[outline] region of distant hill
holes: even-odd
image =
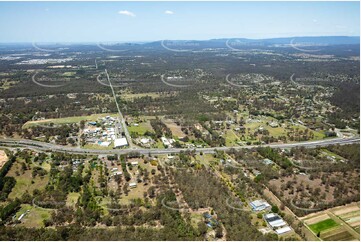
[[[314,37],[292,37],[278,38],[258,39],[236,38],[232,38],[229,40],[239,41],[252,44],[253,43],[262,43],[267,45],[278,44],[290,44],[291,42],[296,43],[301,43],[319,45],[336,45],[355,44],[359,44],[360,42],[360,37],[358,36],[318,36]],[[227,39],[217,39],[215,40],[210,40],[213,41],[224,41]]]
[[[176,48],[180,46],[183,48],[191,48],[195,49],[200,48],[211,48],[224,47],[226,42],[234,45],[241,44],[244,46],[280,46],[301,45],[316,46],[323,45],[321,46],[342,45],[360,45],[360,36],[320,36],[318,37],[293,37],[279,38],[257,39],[238,38],[201,40],[163,40],[164,45],[170,48]],[[163,41],[155,41],[155,42],[144,43],[143,46],[159,46]]]

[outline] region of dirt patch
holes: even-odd
[[[181,126],[177,125],[173,120],[163,120],[164,124],[171,130],[173,135],[179,137],[184,137],[186,136],[181,129]]]
[[[319,214],[321,215],[317,215],[303,221],[309,225],[317,223],[330,218],[328,214]]]
[[[8,158],[5,152],[6,151],[0,150],[0,170],[8,160]]]
[[[333,213],[338,216],[344,214],[351,213],[349,212],[359,211],[360,209],[361,208],[357,205],[352,205],[354,206],[349,206],[340,208],[338,209],[332,210]]]

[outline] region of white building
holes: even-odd
[[[131,183],[129,183],[129,187],[132,188],[133,188],[137,187],[137,183],[133,182]]]
[[[265,221],[269,224],[269,226],[273,229],[279,228],[284,226],[287,225],[285,221],[277,214],[273,213],[268,213],[270,214],[265,214],[264,217]]]
[[[292,230],[289,226],[284,226],[286,227],[283,227],[279,229],[278,228],[275,232],[279,235],[286,233]]]
[[[123,138],[119,138],[114,140],[114,148],[119,148],[125,146],[129,145],[128,144],[127,140],[124,136]]]
[[[104,141],[100,143],[100,146],[107,147],[108,147],[111,143],[107,141]]]
[[[140,140],[142,144],[148,144],[150,141],[150,139],[148,138],[143,138]]]
[[[134,166],[138,166],[138,161],[135,161],[131,162],[131,165]]]
[[[271,208],[271,205],[268,203],[262,200],[255,200],[250,203],[250,207],[251,206],[253,211],[261,211],[266,209]]]

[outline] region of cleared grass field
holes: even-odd
[[[80,196],[80,194],[76,192],[72,192],[68,194],[66,204],[68,206],[75,206],[76,202],[77,204],[78,199]]]
[[[144,135],[144,133],[148,131],[153,132],[153,130],[151,126],[149,121],[145,121],[147,122],[138,123],[138,126],[133,126],[135,125],[128,126],[128,130],[130,133],[135,132],[139,134],[140,135]]]
[[[341,227],[336,227],[333,229],[327,231],[321,232],[320,236],[321,238],[322,239],[328,241],[348,241],[355,240],[355,238],[346,230],[343,227],[339,226]]]
[[[21,198],[25,191],[28,191],[31,195],[33,191],[35,189],[45,189],[49,179],[48,175],[42,178],[38,176],[37,175],[34,179],[32,176],[32,170],[26,170],[23,175],[20,169],[20,163],[16,162],[11,168],[7,175],[7,176],[11,176],[15,178],[16,179],[16,183],[9,196],[10,199],[15,199],[16,197]],[[16,171],[20,171],[18,176],[17,177]],[[44,165],[45,167],[48,165]]]
[[[43,221],[50,218],[51,216],[51,209],[36,208],[30,205],[26,204],[22,204],[20,209],[16,214],[16,219],[18,219],[20,215],[24,213],[28,210],[31,210],[24,217],[21,221],[21,226],[30,227],[28,228],[40,227],[44,227],[44,225]]]
[[[173,136],[180,137],[184,137],[186,136],[181,129],[181,126],[179,126],[174,122],[171,120],[170,120],[164,119],[166,120],[162,120],[167,127],[172,131]]]
[[[76,73],[77,72],[70,71],[69,72],[65,72],[61,75],[65,77],[70,77],[75,75]]]
[[[235,135],[234,131],[230,130],[227,130],[225,133],[225,137],[224,135],[226,142],[226,146],[235,146],[237,145],[237,141],[239,141],[239,137]]]
[[[360,212],[359,203],[352,203],[347,205],[341,206],[318,212],[308,215],[301,219],[308,225],[307,227],[316,235],[319,233],[320,238],[323,240],[334,241],[355,240],[359,240],[359,218]]]
[[[142,93],[136,94],[128,93],[124,93],[126,94],[122,94],[121,97],[122,99],[130,101],[134,100],[135,98],[148,97],[146,96],[153,98],[157,98],[161,96],[159,93]]]
[[[102,146],[94,144],[86,144],[81,148],[88,149],[92,149],[105,150],[109,150],[113,149],[114,145],[113,143],[111,144],[107,147]]]
[[[78,123],[83,120],[90,121],[95,121],[99,119],[100,118],[107,116],[115,116],[118,114],[110,113],[105,113],[101,114],[95,114],[87,116],[79,116],[62,118],[52,119],[47,119],[35,121],[29,121],[24,124],[22,128],[28,128],[32,126],[41,125],[46,125],[51,123],[56,124],[63,124]]]
[[[276,137],[283,136],[287,136],[287,132],[289,132],[289,128],[278,126],[280,127],[274,127],[274,128],[266,124],[269,122],[275,121],[274,119],[266,118],[261,120],[258,122],[248,123],[243,126],[247,129],[250,128],[250,132],[252,133],[261,126],[265,129],[269,131],[270,136]],[[314,134],[314,138],[311,140],[319,140],[324,138],[324,134],[321,132],[314,131],[312,130],[308,130]],[[300,129],[298,130],[303,131],[308,128],[307,127],[300,125],[292,125],[289,127],[295,129],[293,130]]]
[[[332,219],[330,218],[314,224],[310,225],[309,226],[312,231],[317,234],[318,233],[331,228],[339,226],[339,224]]]

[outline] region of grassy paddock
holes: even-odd
[[[335,227],[339,226],[339,224],[332,219],[330,218],[331,219],[327,219],[314,224],[310,225],[309,226],[312,231],[317,234],[319,232]]]
[[[27,128],[41,124],[42,125],[46,125],[51,123],[58,124],[63,124],[78,123],[83,120],[90,121],[94,121],[98,120],[98,119],[109,115],[110,116],[115,116],[118,114],[110,113],[105,113],[101,114],[94,114],[87,116],[78,116],[62,118],[52,119],[47,119],[35,121],[30,121],[26,122],[23,126],[23,128]]]

